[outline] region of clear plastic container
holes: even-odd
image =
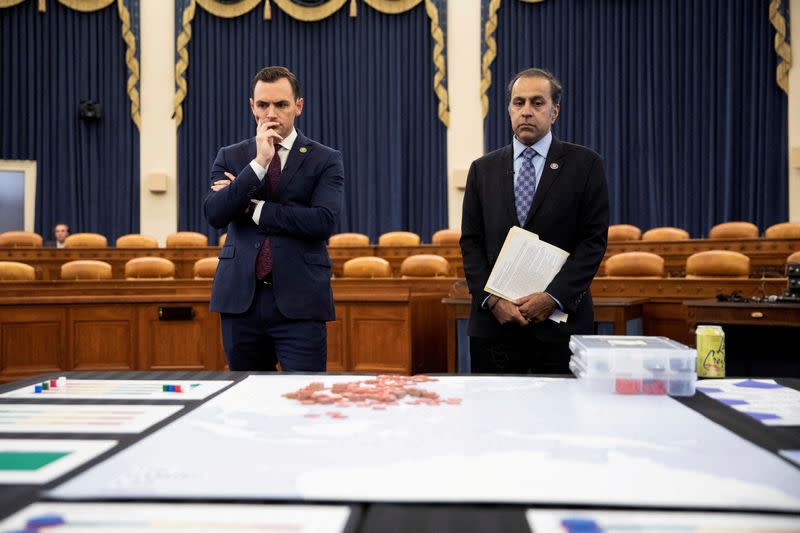
[[[571,337],[569,345],[573,355],[570,361],[570,369],[587,389],[598,392],[611,392],[621,394],[668,394],[674,396],[690,396],[695,393],[696,377],[695,365],[696,359],[695,350],[665,337],[576,335]]]

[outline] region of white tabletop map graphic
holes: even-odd
[[[51,495],[61,498],[157,498],[304,499],[322,501],[473,502],[653,506],[659,507],[800,510],[800,468],[742,439],[667,396],[592,394],[582,391],[577,380],[524,377],[447,376],[419,386],[444,398],[462,398],[459,404],[421,405],[403,401],[383,409],[332,406],[341,415],[331,416],[332,405],[309,405],[282,396],[317,381],[327,385],[366,379],[362,376],[253,375],[166,427],[54,490]]]

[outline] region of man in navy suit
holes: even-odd
[[[230,370],[275,370],[278,361],[284,371],[326,371],[326,321],[335,319],[331,283],[331,261],[327,252],[326,242],[336,226],[342,203],[344,174],[341,153],[307,138],[293,127],[295,118],[301,115],[304,103],[297,77],[285,67],[266,67],[253,78],[250,105],[257,126],[254,137],[220,149],[212,167],[212,188],[204,203],[205,216],[212,226],[227,229],[227,238],[222,250],[212,289],[211,310],[221,313],[223,342]]]
[[[608,194],[602,158],[585,147],[559,141],[552,135],[551,127],[560,112],[561,84],[551,73],[541,69],[528,69],[515,76],[509,85],[509,114],[514,136],[511,144],[477,159],[469,170],[463,203],[461,244],[465,274],[472,300],[469,328],[472,371],[482,373],[568,373],[569,352],[568,343],[571,334],[591,333],[593,328],[593,308],[589,287],[606,250],[608,222]],[[486,293],[484,287],[510,228],[516,225],[538,234],[540,239],[569,252],[569,258],[545,291],[531,294],[515,301],[508,301]],[[563,324],[547,319],[556,308],[568,314],[568,320]]]

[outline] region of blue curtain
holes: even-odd
[[[565,84],[561,113],[553,131],[560,139],[591,146],[605,158],[610,191],[612,223],[630,223],[645,229],[663,225],[683,227],[694,237],[703,237],[715,223],[731,220],[752,221],[763,230],[771,224],[788,220],[787,166],[787,97],[775,83],[776,57],[772,48],[774,32],[768,20],[767,0],[655,0],[632,2],[625,0],[549,0],[536,4],[504,0],[498,13],[497,57],[492,67],[493,82],[488,92],[489,111],[485,125],[488,150],[510,143],[512,133],[508,124],[506,86],[513,74],[532,65],[551,69]]]
[[[183,121],[179,130],[179,228],[204,232],[214,239],[217,232],[203,218],[202,202],[209,188],[209,169],[219,147],[253,136],[256,128],[248,105],[251,79],[257,70],[268,65],[285,65],[299,76],[305,101],[304,113],[295,124],[306,136],[343,151],[345,170],[345,202],[338,230],[367,233],[374,241],[380,233],[396,230],[416,231],[427,241],[433,232],[446,226],[447,212],[446,167],[446,129],[437,116],[438,101],[433,91],[432,39],[423,4],[401,15],[384,15],[360,3],[357,18],[350,18],[346,8],[317,23],[298,22],[273,5],[272,20],[264,21],[261,8],[234,19],[217,18],[198,7],[192,25],[192,38],[188,45],[189,64],[186,76],[189,91],[183,104]]]
[[[120,21],[116,4],[95,12],[82,13],[53,2],[48,3],[46,12],[37,12],[37,2],[29,1],[0,11],[0,118],[0,159],[32,159],[37,161],[36,231],[48,239],[52,239],[52,228],[56,222],[67,222],[73,232],[97,232],[106,235],[112,243],[118,235],[139,231],[139,133],[131,117],[131,103],[126,91],[128,72],[125,61],[126,48],[120,33]],[[94,100],[102,106],[102,118],[98,121],[81,120],[78,116],[78,106],[81,100]]]

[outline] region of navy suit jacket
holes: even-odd
[[[225,178],[224,171],[238,176],[229,186],[217,192],[209,193],[204,202],[205,217],[214,228],[227,228],[226,242],[221,251],[211,294],[211,311],[226,313],[243,313],[251,306],[256,288],[255,265],[258,252],[266,236],[270,237],[273,261],[273,287],[277,308],[287,319],[332,321],[335,317],[331,283],[331,263],[325,243],[336,227],[342,203],[344,177],[341,153],[307,138],[299,132],[286,161],[277,190],[270,194],[267,176],[261,183],[249,164],[256,156],[255,137],[220,149],[211,169],[211,182]],[[267,200],[262,209],[258,225],[252,219],[251,199]]]
[[[584,147],[559,141],[553,138],[539,183],[524,228],[539,235],[540,239],[571,253],[565,264],[545,291],[557,299],[570,317],[564,326],[548,320],[527,327],[541,340],[556,340],[573,333],[591,333],[593,325],[593,309],[589,287],[606,250],[609,212],[607,187],[602,160],[598,154]],[[474,161],[469,170],[463,204],[461,245],[466,279],[472,298],[469,331],[470,336],[496,338],[520,329],[517,325],[501,325],[490,311],[480,306],[488,294],[483,289],[510,228],[519,224],[516,213],[514,190],[513,145],[508,145]]]

